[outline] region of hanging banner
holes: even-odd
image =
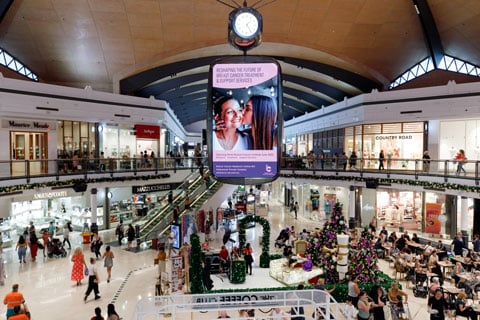
[[[441,230],[441,222],[437,218],[441,215],[441,211],[442,205],[437,203],[426,203],[426,221],[425,232],[431,234],[440,234]]]

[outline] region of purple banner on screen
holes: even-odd
[[[276,175],[277,169],[277,162],[253,162],[249,163],[241,162],[216,162],[213,166],[214,175],[220,177],[230,178],[234,177],[251,178],[270,178]]]

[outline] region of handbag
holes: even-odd
[[[89,269],[87,268],[85,268],[84,271],[85,276],[88,276],[89,274]]]

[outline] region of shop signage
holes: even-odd
[[[208,295],[201,297],[196,297],[195,300],[194,308],[205,309],[216,309],[220,306],[215,303],[218,303],[223,306],[231,306],[235,305],[240,302],[242,302],[242,306],[247,305],[249,301],[252,301],[252,305],[255,304],[255,301],[262,301],[261,306],[271,305],[267,302],[270,301],[272,305],[277,305],[279,300],[284,298],[283,294],[280,296],[270,293],[262,295],[251,294],[225,295]]]
[[[156,192],[170,190],[177,188],[181,184],[179,183],[170,183],[168,184],[160,184],[141,186],[132,186],[132,193],[141,193]]]
[[[400,134],[395,134],[393,135],[379,135],[374,138],[377,140],[409,140],[413,139],[413,137],[412,135]]]
[[[68,195],[67,191],[53,191],[49,192],[44,192],[36,193],[34,194],[34,198],[35,200],[44,199],[58,198],[63,197],[67,197]]]
[[[48,130],[55,129],[55,126],[50,123],[46,122],[30,121],[25,121],[9,120],[3,119],[2,122],[2,128],[15,129],[25,129],[44,130]]]
[[[144,125],[135,125],[135,127],[136,135],[137,139],[159,139],[160,137],[160,127],[158,126]]]

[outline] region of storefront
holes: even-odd
[[[463,149],[468,160],[475,160],[480,159],[480,120],[471,119],[473,120],[449,121],[440,121],[439,150],[439,158],[444,160],[453,160],[460,149]],[[471,172],[475,170],[475,166],[474,163],[468,163],[464,166],[466,170]],[[456,164],[452,161],[451,161],[449,170],[455,171]],[[439,169],[444,170],[444,164],[442,161],[439,165]]]
[[[12,120],[2,119],[2,129],[8,130],[9,137],[7,138],[10,142],[10,155],[9,160],[13,160],[10,166],[10,172],[13,176],[26,174],[26,168],[24,160],[30,160],[29,166],[30,174],[40,174],[48,172],[48,161],[44,161],[50,158],[48,142],[52,140],[54,134],[56,134],[56,126],[55,122],[19,120]],[[52,158],[56,158],[54,153]]]
[[[367,124],[353,127],[345,128],[345,142],[344,149],[348,156],[354,151],[356,152],[358,157],[364,158],[362,165],[365,168],[378,168],[378,160],[380,152],[383,151],[386,160],[384,164],[385,168],[400,170],[415,170],[415,164],[414,159],[422,159],[424,148],[424,143],[426,132],[424,128],[424,122],[412,122],[408,123]]]
[[[348,200],[349,194],[349,189],[344,187],[336,186],[327,186],[312,184],[300,184],[280,182],[276,182],[273,187],[276,193],[282,193],[284,198],[284,205],[290,208],[296,200],[297,203],[298,201],[299,209],[298,215],[303,217],[303,218],[315,221],[326,221],[330,215],[335,203],[338,202],[342,203],[344,215],[347,215],[349,202]],[[279,186],[283,186],[283,191],[278,190]]]

